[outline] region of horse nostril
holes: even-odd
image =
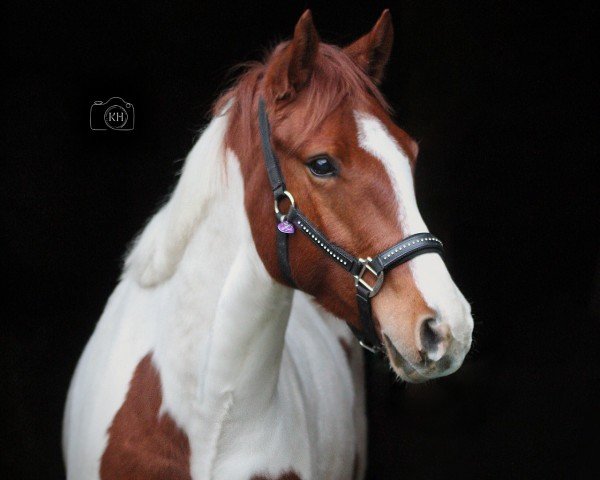
[[[421,342],[424,350],[429,351],[436,349],[438,344],[441,340],[441,339],[437,331],[433,327],[434,322],[435,324],[435,319],[431,318],[426,318],[421,324]]]
[[[421,322],[419,335],[423,353],[427,354],[428,359],[433,360],[438,360],[445,353],[446,347],[446,340],[448,336],[448,329],[446,325],[437,321],[435,318],[426,318]]]

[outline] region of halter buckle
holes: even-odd
[[[379,291],[383,283],[384,277],[384,271],[377,273],[370,264],[372,261],[372,257],[367,257],[366,259],[360,258],[358,259],[362,266],[361,270],[358,274],[354,276],[355,280],[355,285],[357,288],[359,284],[363,285],[369,292],[369,297],[375,296]],[[375,282],[371,285],[365,280],[364,276],[367,271],[375,276]]]

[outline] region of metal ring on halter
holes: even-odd
[[[367,344],[361,340],[359,340],[359,345],[366,350],[374,354],[376,354],[378,353],[379,349]]]
[[[371,267],[370,263],[373,261],[371,257],[367,257],[366,259],[360,258],[358,259],[362,266],[359,274],[354,276],[355,280],[355,286],[362,284],[369,292],[369,296],[370,298],[376,295],[379,291],[383,283],[384,277],[384,272],[382,271],[378,273]],[[376,278],[375,283],[371,285],[365,280],[364,276],[367,271],[371,273]]]
[[[278,197],[280,198],[274,200],[274,210],[277,217],[281,222],[287,215],[291,209],[295,207],[295,202],[294,198],[290,192],[286,190],[283,191],[283,196],[287,197],[291,203],[290,208],[287,213],[283,214],[280,212],[279,207],[279,202],[284,198],[282,197]]]

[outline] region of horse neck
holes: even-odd
[[[274,282],[267,273],[255,249],[243,203],[243,184],[238,160],[232,152],[223,150],[223,140],[227,125],[226,116],[214,118],[187,158],[180,180],[170,200],[152,219],[138,240],[127,260],[124,276],[133,278],[156,302],[157,337],[154,355],[163,383],[165,405],[183,422],[189,420],[191,404],[204,404],[209,415],[214,411],[209,406],[235,391],[236,402],[250,397],[253,405],[261,406],[270,399],[276,386],[293,291]]]

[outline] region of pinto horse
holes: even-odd
[[[270,123],[270,146],[302,212],[331,242],[353,255],[370,256],[417,232],[428,232],[415,201],[412,176],[418,149],[416,143],[390,119],[389,109],[378,89],[391,50],[393,33],[390,14],[386,10],[369,33],[343,49],[321,42],[308,11],[299,19],[292,39],[277,46],[262,63],[253,64],[216,104],[213,118],[190,153],[172,196],[147,224],[128,255],[123,274],[79,362],[70,387],[64,419],[64,454],[69,479],[358,479],[364,476],[366,461],[366,426],[361,348],[342,319],[357,332],[362,331],[352,276],[330,255],[306,235],[288,230],[287,255],[294,288],[277,258],[278,240],[273,210],[273,193],[265,167],[258,115],[263,107]],[[417,382],[455,372],[470,348],[473,324],[469,306],[451,278],[439,254],[428,251],[387,272],[380,292],[371,299],[374,332],[394,371],[405,381]],[[283,201],[276,205],[282,209],[292,208]]]

